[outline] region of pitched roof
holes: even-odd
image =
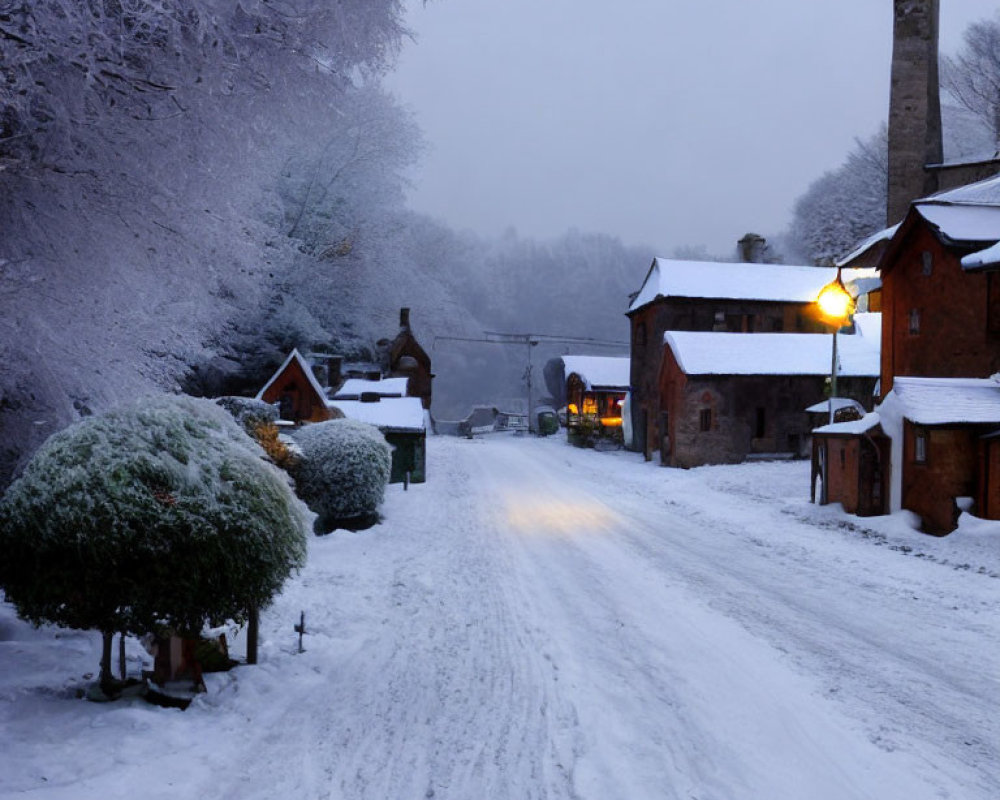
[[[711,298],[753,300],[781,302],[814,302],[822,287],[836,278],[836,270],[832,268],[752,263],[725,263],[655,258],[639,291],[630,305],[629,312],[633,312],[661,297]]]
[[[891,393],[882,404],[897,405],[903,417],[917,424],[935,425],[965,423],[1000,424],[1000,383],[991,378],[935,378],[895,377]]]
[[[895,233],[898,228],[900,223],[879,231],[871,235],[861,242],[848,254],[836,262],[836,266],[844,266],[859,259],[863,255],[871,251],[879,245],[886,243]]]
[[[575,373],[581,378],[587,390],[592,390],[597,387],[604,388],[619,388],[626,391],[630,384],[630,359],[626,357],[582,356],[562,356],[566,376]]]
[[[689,375],[830,375],[832,363],[832,336],[823,334],[785,333],[730,333],[671,331],[664,334],[665,344],[670,348],[681,369]],[[879,374],[879,343],[863,336],[841,334],[838,338],[838,375],[874,377]]]
[[[265,393],[287,368],[292,361],[296,361],[304,373],[311,386],[321,400],[325,401],[326,397],[325,391],[313,373],[310,365],[297,349],[293,349],[289,355],[255,397],[258,400],[262,400]]]

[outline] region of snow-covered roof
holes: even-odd
[[[854,399],[842,397],[832,397],[833,407],[835,411],[850,407],[864,413],[864,407]],[[830,399],[815,404],[805,409],[807,413],[817,413],[828,412],[830,407]]]
[[[630,313],[661,297],[716,298],[787,302],[813,302],[823,287],[836,278],[836,269],[804,266],[746,263],[726,263],[655,258],[642,286],[629,308]]]
[[[733,333],[670,331],[664,334],[665,344],[670,347],[682,370],[689,375],[829,375],[832,364],[832,335],[796,333]],[[877,376],[879,372],[879,343],[866,337],[854,335],[840,335],[838,339],[838,374],[846,376]]]
[[[877,412],[871,412],[862,417],[861,419],[824,425],[813,430],[813,433],[826,434],[835,434],[858,435],[864,434],[878,426],[881,422],[881,418]]]
[[[939,231],[942,236],[953,242],[987,242],[992,243],[1000,241],[1000,205],[954,204],[941,204],[937,202],[918,202],[914,204],[917,211],[925,220]]]
[[[836,262],[836,266],[843,266],[857,259],[866,252],[880,243],[888,241],[895,233],[898,228],[900,223],[897,224],[872,234],[856,246],[854,250]]]
[[[349,378],[344,383],[335,393],[334,398],[349,399],[357,399],[363,393],[370,393],[382,396],[390,396],[401,397],[406,396],[408,379],[403,377],[387,378],[379,380],[370,380],[358,378]]]
[[[290,364],[293,360],[297,362],[301,368],[310,384],[320,399],[325,399],[325,391],[316,378],[308,361],[299,353],[297,349],[293,349],[289,355],[264,386],[254,398],[258,400],[262,400],[265,393]]]
[[[974,270],[992,266],[1000,265],[1000,242],[983,250],[964,256],[961,260],[962,268],[968,270]]]
[[[928,425],[963,423],[1000,424],[1000,383],[991,378],[935,378],[895,377],[892,390],[883,404],[897,405],[902,416],[914,423]]]
[[[1000,174],[986,179],[940,192],[915,202],[924,203],[935,202],[968,205],[1000,205]]]
[[[416,431],[425,430],[425,417],[421,399],[414,397],[403,397],[401,398],[384,398],[377,402],[363,402],[352,400],[341,400],[333,401],[328,405],[340,409],[348,419],[369,423],[382,429]]]
[[[575,373],[581,378],[587,390],[592,390],[596,388],[614,388],[627,390],[630,384],[630,359],[626,357],[588,356],[562,356],[566,376]]]
[[[854,314],[852,318],[854,323],[856,334],[876,343],[881,343],[882,316],[881,312],[865,312]]]

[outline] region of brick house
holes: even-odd
[[[888,503],[882,505],[883,512],[906,508],[920,514],[926,532],[944,534],[954,529],[957,521],[957,498],[972,498],[974,514],[1000,519],[1000,448],[994,435],[1000,427],[1000,384],[988,377],[1000,371],[1000,200],[1000,176],[914,202],[887,244],[878,267],[882,276],[882,352],[880,370],[881,403],[876,410],[879,434],[889,440]],[[840,450],[857,434],[837,423],[816,430],[814,463],[838,464]],[[840,502],[851,512],[856,506],[844,487],[865,483],[860,458],[846,463],[848,475],[838,484],[831,473],[819,502]]]
[[[752,336],[734,333],[667,331],[659,373],[657,429],[662,433],[658,445],[662,465],[688,467],[718,463],[737,463],[753,457],[799,457],[808,453],[810,427],[805,408],[824,399],[831,370],[832,335],[763,333]],[[838,336],[838,394],[870,408],[878,373],[878,343],[859,335]]]
[[[630,322],[631,388],[630,409],[634,451],[644,452],[648,460],[659,445],[659,374],[663,356],[664,333],[668,331],[702,331],[758,333],[791,332],[828,333],[829,329],[816,316],[813,304],[822,287],[836,278],[836,269],[771,264],[702,262],[654,258],[638,292],[633,295],[627,314]]]

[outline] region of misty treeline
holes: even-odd
[[[805,263],[829,264],[846,255],[868,236],[886,227],[888,156],[887,128],[884,124],[877,133],[867,138],[858,138],[841,165],[817,178],[796,202],[790,227],[782,239],[790,257]],[[999,15],[970,24],[963,36],[963,46],[955,55],[941,57],[942,118],[945,161],[992,157],[1000,148],[1000,19]]]
[[[579,331],[581,322],[603,336],[625,337],[623,310],[648,253],[640,257],[609,237],[572,234],[545,246],[509,236],[487,243],[405,210],[405,171],[421,154],[420,134],[410,116],[380,85],[406,36],[401,0],[5,0],[0,0],[0,487],[45,437],[79,417],[145,392],[161,390],[210,394],[253,391],[291,347],[321,347],[363,359],[379,339],[394,335],[400,306],[413,307],[413,325],[435,360],[442,403],[451,382],[458,393],[454,406],[520,392],[521,356],[505,349],[438,342],[439,335],[475,338],[487,329],[530,328],[544,332]]]

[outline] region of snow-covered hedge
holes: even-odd
[[[257,399],[237,396],[225,396],[216,399],[216,403],[231,414],[247,433],[253,436],[260,426],[276,422],[278,418],[278,409],[273,405]]]
[[[204,625],[244,619],[249,609],[266,605],[293,569],[303,565],[306,549],[304,514],[283,473],[263,461],[260,450],[227,413],[209,400],[165,396],[142,399],[136,405],[88,418],[52,436],[43,444],[0,503],[0,586],[22,616],[34,622],[49,621],[72,627],[142,634],[163,624],[184,632],[199,632]]]
[[[293,472],[297,493],[317,515],[317,532],[326,532],[337,527],[362,528],[377,521],[377,508],[382,503],[391,468],[391,450],[380,431],[374,426],[347,419],[336,419],[303,427],[295,436],[303,453]]]

